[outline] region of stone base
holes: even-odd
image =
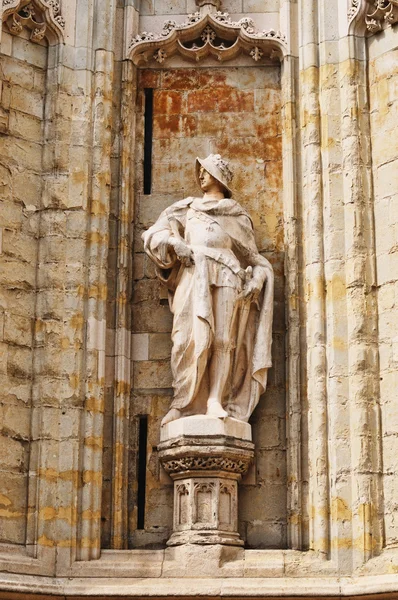
[[[172,421],[161,427],[160,438],[161,443],[182,436],[227,436],[242,440],[252,441],[251,428],[251,424],[229,417],[221,419],[204,415],[193,415]]]
[[[203,416],[181,418],[162,427],[161,442],[158,448],[160,461],[174,481],[174,510],[173,533],[167,544],[171,546],[186,544],[195,544],[208,545],[215,544],[239,546],[244,545],[238,534],[238,482],[249,466],[254,454],[254,446],[251,440],[251,426],[231,418],[221,419]],[[234,433],[239,433],[243,438],[234,437]]]
[[[234,533],[219,531],[210,531],[203,530],[199,531],[192,531],[174,532],[168,541],[166,546],[177,546],[185,544],[214,545],[218,544],[219,545],[243,546],[243,542],[238,534]]]

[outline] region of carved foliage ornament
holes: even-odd
[[[264,56],[272,58],[276,56],[282,59],[287,49],[285,36],[281,33],[273,30],[265,31],[258,31],[255,27],[253,20],[246,17],[236,22],[232,21],[228,13],[219,11],[214,14],[201,16],[199,12],[189,15],[184,23],[178,24],[173,20],[165,20],[162,31],[158,34],[145,32],[140,33],[131,40],[128,56],[137,65],[141,65],[153,59],[159,63],[163,63],[170,56],[177,54],[196,62],[209,55],[213,56],[222,62],[233,58],[242,52],[252,57],[256,62]]]
[[[360,18],[360,14],[364,18],[366,27],[369,32],[374,33],[383,29],[383,26],[395,24],[398,20],[398,0],[351,0],[348,12],[348,18],[351,23],[356,17]]]
[[[383,28],[383,24],[392,25],[398,22],[398,0],[375,0],[373,3],[373,10],[365,16],[365,20],[367,28],[371,33],[375,33]]]
[[[350,5],[348,11],[348,18],[350,22],[356,15],[360,7],[360,0],[351,0]]]
[[[60,13],[60,5],[59,0],[2,0],[3,12],[2,16],[3,20],[7,22],[8,30],[14,35],[19,35],[24,27],[31,31],[30,39],[37,43],[45,37],[51,38],[54,34],[57,39],[62,38],[65,25],[65,21]]]
[[[163,460],[162,462],[163,466],[167,473],[177,473],[194,470],[215,471],[224,471],[243,474],[247,471],[250,463],[250,457],[234,458],[219,456],[186,456],[178,458]]]

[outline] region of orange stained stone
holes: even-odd
[[[226,75],[225,71],[221,71],[216,69],[212,70],[192,69],[176,69],[174,70],[169,70],[162,73],[162,78],[161,85],[162,89],[187,90],[208,88],[216,86],[221,86],[226,85]]]
[[[204,89],[192,91],[188,95],[188,112],[192,113],[199,112],[250,112],[254,110],[254,91],[241,91],[230,88],[222,88],[217,88]]]
[[[156,90],[154,94],[154,107],[153,107],[155,115],[161,114],[170,115],[174,114],[178,115],[183,112],[183,105],[184,97],[182,92],[175,91],[169,90]]]
[[[154,70],[148,70],[139,70],[138,75],[138,84],[139,88],[143,89],[148,88],[155,88],[159,87],[160,81],[161,72]]]
[[[159,115],[154,117],[153,126],[154,138],[170,137],[172,135],[183,136],[181,135],[190,136],[196,129],[196,118],[192,115],[181,115],[183,116],[175,115]]]

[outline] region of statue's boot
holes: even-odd
[[[181,411],[177,409],[173,408],[168,411],[168,412],[162,420],[161,422],[161,426],[165,425],[170,422],[179,419],[181,416]]]
[[[207,405],[207,416],[209,416],[219,418],[224,418],[228,417],[228,413],[223,409],[221,403],[217,400],[215,400],[209,399]]]

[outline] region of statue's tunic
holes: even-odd
[[[213,351],[214,325],[213,297],[215,288],[228,287],[234,290],[234,307],[231,319],[226,325],[224,351],[231,353],[231,374],[223,391],[223,406],[231,416],[247,422],[266,386],[267,370],[271,365],[272,319],[273,297],[273,272],[270,263],[258,253],[254,238],[252,222],[247,212],[233,199],[205,200],[191,197],[176,203],[163,211],[156,223],[143,235],[145,250],[157,266],[158,276],[167,285],[170,292],[170,306],[174,315],[172,338],[173,343],[171,362],[173,377],[174,396],[172,407],[180,410],[185,415],[205,413],[208,394],[208,365]],[[240,294],[244,286],[247,266],[255,267],[256,276],[267,280],[257,304],[243,299]],[[171,236],[183,239],[193,252],[195,263],[187,267],[181,264],[169,242]]]

